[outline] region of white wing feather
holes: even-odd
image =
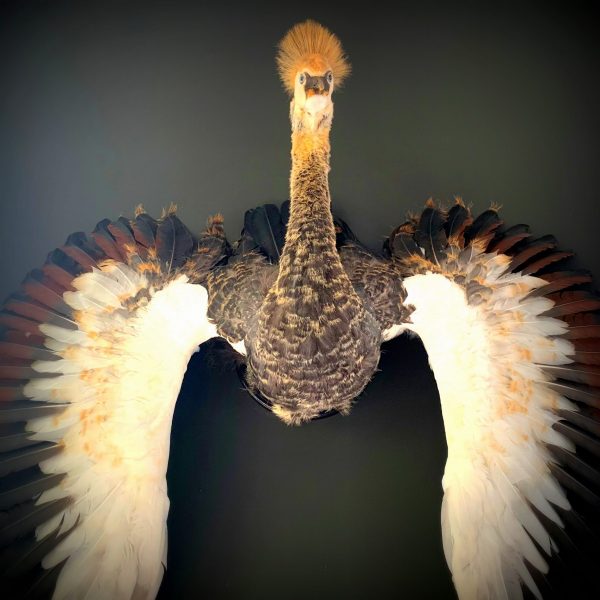
[[[524,299],[530,291],[545,284],[542,279],[512,274],[500,275],[490,268],[485,285],[494,290],[489,299],[475,306],[469,304],[463,287],[443,275],[430,273],[415,275],[403,281],[408,294],[406,302],[416,307],[407,328],[418,334],[424,343],[439,391],[448,447],[448,457],[442,484],[444,491],[442,518],[444,550],[459,597],[463,599],[521,598],[521,581],[539,598],[540,594],[527,568],[525,560],[541,572],[547,571],[547,563],[532,539],[549,555],[554,543],[532,510],[530,504],[557,524],[563,526],[554,506],[569,509],[569,500],[550,472],[551,456],[543,444],[548,442],[572,450],[572,443],[551,428],[558,419],[554,411],[561,408],[577,410],[575,406],[545,385],[548,378],[537,363],[560,365],[570,363],[573,347],[566,340],[549,336],[563,333],[567,326],[560,320],[539,316],[553,304],[542,298]]]
[[[60,533],[71,531],[45,558],[42,566],[49,568],[65,560],[53,598],[104,598],[108,599],[155,598],[166,562],[168,501],[166,479],[172,414],[187,364],[200,343],[216,335],[216,328],[207,319],[207,293],[203,286],[189,284],[183,274],[135,306],[125,304],[149,284],[144,275],[122,264],[108,263],[74,280],[77,291],[65,293],[65,300],[75,311],[79,329],[74,331],[46,325],[41,328],[48,337],[47,345],[59,353],[61,360],[34,363],[34,368],[41,373],[59,373],[59,377],[33,379],[24,390],[31,399],[69,404],[60,415],[29,421],[28,428],[38,440],[62,441],[63,451],[40,464],[43,473],[66,473],[59,486],[43,493],[36,503],[40,504],[62,497],[71,497],[71,505],[35,531],[39,540],[59,528]]]

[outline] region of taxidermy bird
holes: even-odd
[[[573,493],[598,506],[599,477],[592,458],[599,448],[600,368],[600,298],[592,291],[590,274],[560,266],[570,253],[559,250],[553,236],[533,238],[525,225],[504,226],[494,207],[474,218],[460,200],[446,209],[431,203],[392,231],[379,254],[365,248],[332,212],[328,179],[334,94],[351,72],[339,40],[323,26],[309,20],[292,28],[280,43],[276,64],[290,98],[291,146],[290,202],[248,210],[240,240],[228,243],[220,216],[211,218],[205,231],[194,237],[170,208],[157,221],[139,208],[132,219],[102,220],[91,234],[73,233],[2,307],[0,348],[0,475],[2,570],[6,581],[31,583],[33,595],[39,591],[29,569],[55,578],[53,598],[151,599],[157,594],[166,564],[168,499],[166,481],[172,414],[189,359],[202,343],[220,336],[237,353],[248,392],[288,425],[296,426],[335,412],[346,415],[376,370],[382,343],[405,332],[421,337],[439,390],[448,449],[441,514],[444,553],[460,599],[542,597],[538,582],[560,545]]]

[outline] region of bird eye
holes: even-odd
[[[301,73],[299,76],[298,80],[300,84],[300,85],[304,85],[306,81],[306,77],[304,73]]]
[[[332,84],[333,80],[333,75],[331,71],[329,73],[328,71],[326,78],[327,76],[327,82],[330,84]]]

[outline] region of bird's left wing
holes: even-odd
[[[201,343],[217,334],[207,315],[207,293],[203,284],[210,269],[220,260],[227,245],[218,218],[196,239],[174,214],[167,213],[158,222],[140,210],[134,220],[102,221],[91,235],[73,234],[62,247],[51,253],[42,269],[29,273],[20,290],[6,301],[0,315],[0,486],[0,569],[14,584],[41,560],[40,585],[32,590],[35,596],[42,591],[44,580],[57,578],[54,598],[153,598],[158,589],[166,560],[166,520],[169,504],[165,482],[173,409],[189,359]]]
[[[556,555],[565,518],[580,512],[572,509],[581,499],[596,511],[600,508],[598,458],[600,446],[600,317],[600,298],[590,289],[590,274],[559,266],[570,253],[557,250],[554,237],[531,238],[527,226],[503,227],[495,210],[488,210],[473,221],[469,211],[459,202],[446,213],[429,204],[421,214],[393,231],[385,246],[396,267],[400,266],[407,295],[403,305],[413,311],[403,325],[388,329],[388,334],[410,329],[422,339],[438,386],[449,452],[443,482],[442,528],[445,554],[460,598],[521,598],[522,585],[539,598],[541,575],[547,572],[549,556]]]

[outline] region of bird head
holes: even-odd
[[[313,131],[330,127],[333,114],[332,94],[343,82],[350,72],[350,67],[338,38],[327,29],[314,21],[309,20],[293,26],[279,43],[277,59],[278,70],[285,88],[292,96],[290,114],[294,130],[306,129]]]

